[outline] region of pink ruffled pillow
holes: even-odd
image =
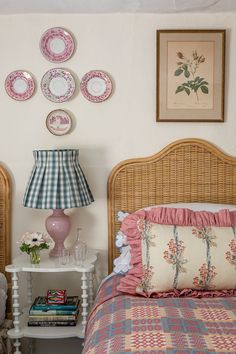
[[[127,236],[131,251],[131,268],[121,280],[117,290],[132,294],[139,294],[145,296],[193,296],[215,296],[236,295],[236,212],[225,209],[215,213],[203,211],[194,211],[187,209],[156,207],[148,210],[140,210],[127,216],[122,223],[121,230]]]

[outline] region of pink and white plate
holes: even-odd
[[[55,135],[60,136],[67,134],[70,130],[72,125],[72,121],[71,118],[68,113],[63,110],[54,110],[48,114],[46,121],[46,125],[48,129],[51,133]]]
[[[112,91],[112,84],[111,80],[107,74],[105,72],[101,71],[91,71],[87,73],[83,76],[80,86],[81,90],[81,91],[85,98],[92,102],[98,103],[104,101],[111,95]]]
[[[71,73],[67,70],[60,68],[54,68],[47,71],[44,75],[41,80],[41,89],[43,93],[46,98],[53,102],[57,102],[58,103],[68,101],[73,95],[75,91],[75,81]]]
[[[35,89],[35,85],[34,81],[32,77],[28,72],[22,70],[18,70],[10,73],[7,77],[5,81],[5,88],[8,95],[12,98],[16,100],[23,101],[29,99],[33,94]]]
[[[75,47],[74,39],[71,34],[64,29],[59,27],[51,28],[44,32],[40,40],[40,49],[45,58],[50,61],[56,63],[60,63],[65,61],[69,59],[72,55],[74,51]]]

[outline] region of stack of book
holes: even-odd
[[[77,322],[77,319],[79,311],[79,296],[68,296],[66,302],[63,304],[47,304],[47,296],[38,296],[35,300],[30,309],[29,314],[28,326],[40,326],[44,327],[61,326],[75,326]]]

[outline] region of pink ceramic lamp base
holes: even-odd
[[[55,244],[54,248],[50,251],[50,257],[59,257],[62,255],[64,248],[65,250],[64,243],[64,242],[70,231],[71,225],[70,219],[68,215],[64,214],[64,210],[62,209],[54,209],[52,214],[47,218],[45,223],[48,234],[49,234],[55,243]]]

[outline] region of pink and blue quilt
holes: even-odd
[[[148,298],[125,294],[116,290],[121,277],[116,275],[111,277],[105,281],[98,292],[94,306],[90,314],[86,330],[86,336],[83,354],[165,354],[211,354],[236,353],[236,297],[193,298],[189,297],[178,297]]]

